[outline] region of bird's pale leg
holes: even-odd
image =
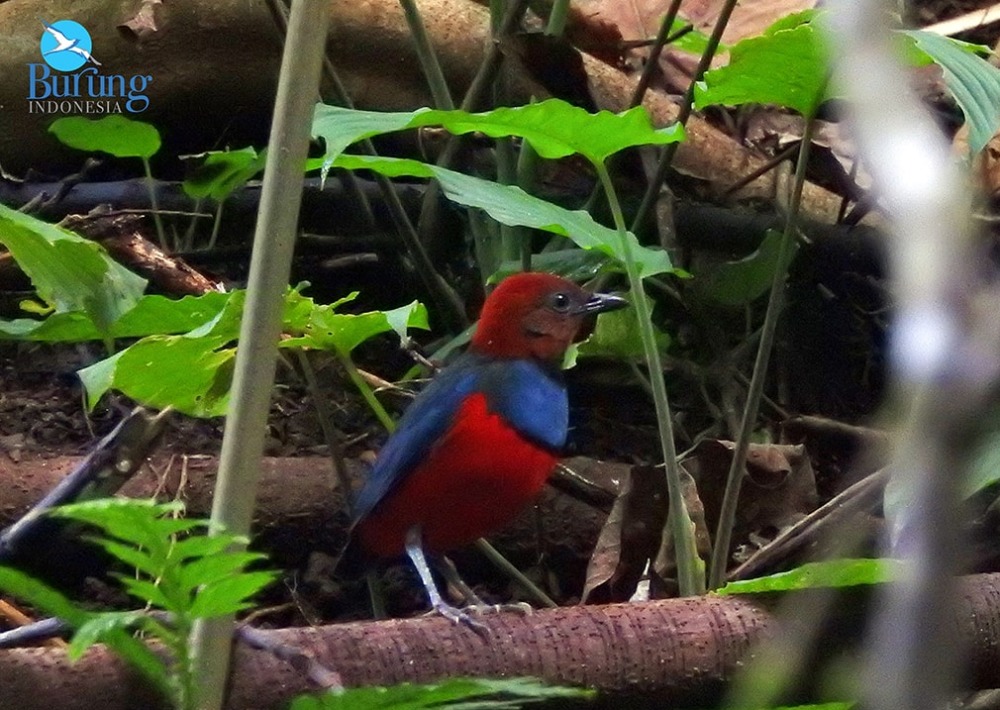
[[[437,568],[448,583],[457,589],[465,598],[467,606],[463,609],[467,612],[480,613],[494,613],[510,611],[526,615],[532,612],[531,606],[525,602],[504,604],[488,604],[478,596],[475,592],[460,576],[454,564],[447,556],[441,555],[438,559]]]
[[[437,588],[422,548],[422,540],[420,526],[414,526],[407,531],[405,542],[405,551],[415,567],[429,598],[432,608],[438,613],[456,623],[462,624],[482,635],[487,631],[486,627],[463,611],[445,602]]]

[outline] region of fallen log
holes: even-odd
[[[316,663],[339,674],[347,687],[431,681],[454,676],[534,676],[555,683],[597,688],[604,707],[705,707],[717,702],[738,669],[751,660],[759,643],[773,634],[793,632],[753,598],[707,596],[703,597],[590,607],[580,606],[539,611],[531,615],[502,614],[483,617],[490,636],[485,640],[471,630],[438,617],[262,631],[280,645],[297,647]],[[73,665],[61,649],[38,648],[0,651],[0,707],[23,710],[159,708],[146,685],[125,664],[99,645]],[[967,654],[963,677],[955,680],[957,689],[972,690],[1000,687],[1000,574],[967,576],[959,580],[950,619]],[[237,645],[228,706],[231,710],[278,710],[299,694],[318,691],[299,670],[265,652]],[[826,625],[830,630],[817,645],[817,663],[830,661],[861,636],[864,625],[863,602],[835,605],[835,617]],[[823,694],[813,684],[797,690],[796,701],[814,700]]]

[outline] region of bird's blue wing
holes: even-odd
[[[394,432],[380,451],[366,482],[354,501],[353,514],[356,522],[366,517],[417,464],[426,457],[431,448],[449,428],[462,402],[475,390],[482,371],[482,362],[476,357],[467,353],[441,372],[407,409]]]

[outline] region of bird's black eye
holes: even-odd
[[[568,312],[572,304],[572,300],[569,295],[563,292],[556,292],[549,298],[549,304],[553,310],[561,313]]]

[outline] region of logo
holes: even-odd
[[[91,56],[92,42],[89,32],[80,24],[71,20],[62,20],[52,24],[42,22],[45,28],[40,40],[40,49],[43,60],[52,68],[64,72],[77,70],[86,63],[90,62],[97,66],[102,64]]]
[[[93,56],[93,41],[87,29],[78,22],[64,19],[52,22],[41,21],[43,28],[39,38],[39,53],[42,61],[29,63],[28,112],[39,114],[86,114],[141,113],[149,107],[149,99],[145,92],[152,81],[152,76],[140,74],[128,76],[104,71],[102,62]]]

